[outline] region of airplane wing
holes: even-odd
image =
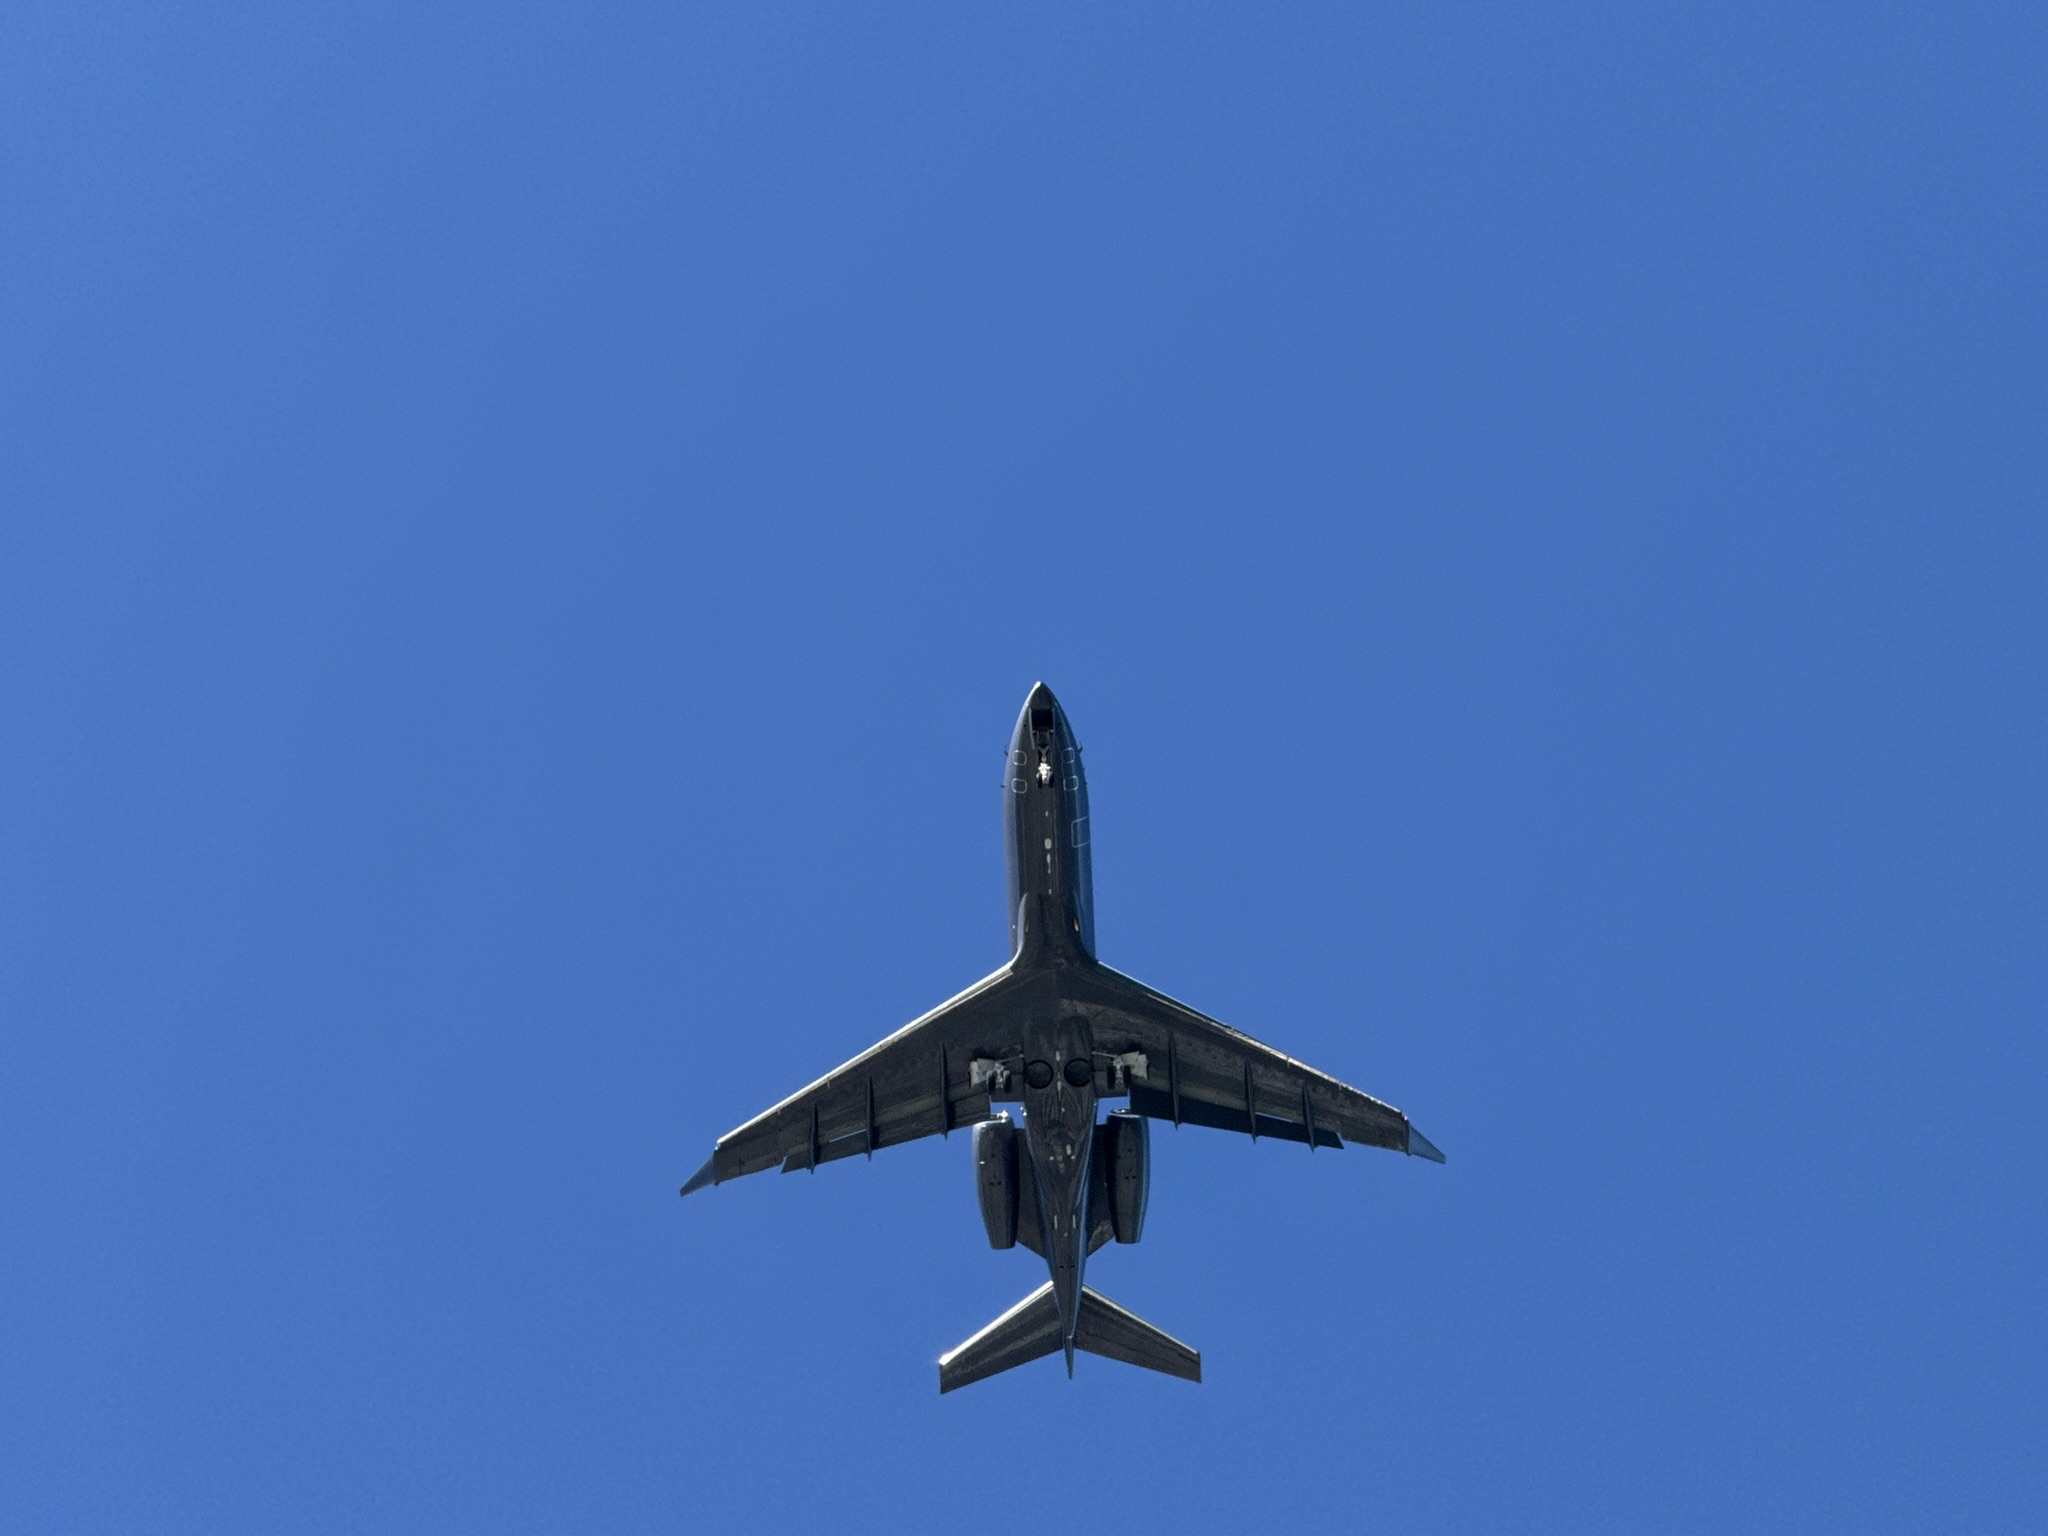
[[[1095,965],[1073,994],[1094,1006],[1096,1047],[1122,1064],[1114,1081],[1128,1088],[1131,1109],[1146,1116],[1323,1146],[1339,1147],[1348,1142],[1388,1148],[1443,1163],[1443,1154],[1396,1109],[1105,966]]]
[[[683,1194],[779,1165],[785,1173],[991,1119],[988,1079],[976,1080],[975,1060],[1013,1057],[1017,1051],[1015,1011],[1005,1005],[1018,983],[1007,965],[807,1087],[718,1140],[712,1156],[682,1188]]]

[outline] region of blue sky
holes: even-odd
[[[2046,1526],[2044,883],[2048,37],[2035,7],[929,6],[16,6],[0,22],[0,868],[0,1526],[57,1531],[1277,1530],[2019,1532]],[[717,1135],[1002,961],[998,756],[1026,689],[1047,679],[1088,747],[1104,958],[1410,1111],[1450,1163],[1162,1134],[1145,1242],[1101,1255],[1090,1281],[1205,1352],[1199,1389],[1084,1357],[938,1397],[932,1361],[1042,1278],[980,1237],[964,1137],[675,1199]]]

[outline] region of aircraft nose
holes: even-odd
[[[1032,746],[1033,740],[1058,731],[1062,713],[1052,690],[1041,681],[1033,686],[1019,715],[1012,743],[1012,751],[1026,750]]]

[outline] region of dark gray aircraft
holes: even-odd
[[[993,1248],[1023,1244],[1046,1260],[1050,1281],[939,1360],[941,1393],[1061,1350],[1071,1377],[1077,1349],[1199,1382],[1200,1354],[1082,1284],[1086,1258],[1106,1242],[1135,1243],[1141,1235],[1149,1186],[1148,1118],[1333,1148],[1354,1142],[1442,1162],[1444,1157],[1399,1111],[1103,965],[1095,957],[1089,816],[1080,748],[1053,693],[1042,682],[1031,691],[1011,739],[1003,789],[1012,957],[1007,965],[725,1137],[681,1194],[774,1167],[790,1172],[970,1125],[981,1214]],[[1128,1103],[1097,1123],[1098,1102],[1116,1097]],[[1023,1125],[993,1107],[1020,1103]]]

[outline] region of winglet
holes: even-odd
[[[1407,1128],[1408,1143],[1406,1149],[1408,1155],[1419,1156],[1440,1164],[1446,1163],[1445,1155],[1416,1128],[1411,1122]]]
[[[715,1169],[715,1152],[681,1188],[680,1194],[685,1197],[702,1188],[713,1185],[718,1181]]]

